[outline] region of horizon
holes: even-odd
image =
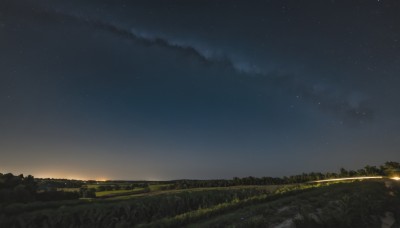
[[[0,168],[9,172],[37,176],[107,179],[165,180],[184,179],[221,179],[237,177],[286,176],[304,172],[336,172],[340,167],[351,168],[398,160],[400,145],[400,31],[399,2],[394,0],[372,0],[358,1],[334,0],[301,2],[290,0],[225,1],[221,0],[159,0],[137,1],[115,0],[84,1],[72,0],[2,0],[0,6]]]
[[[105,182],[110,181],[135,181],[164,182],[182,180],[228,180],[236,178],[243,178],[250,177],[261,178],[265,177],[280,178],[312,173],[320,173],[324,174],[329,173],[338,173],[339,169],[343,168],[348,171],[353,170],[351,171],[356,171],[365,168],[365,166],[373,166],[378,168],[382,166],[382,164],[378,165],[372,164],[367,164],[357,168],[341,167],[336,170],[326,171],[320,171],[300,172],[287,175],[277,176],[262,175],[258,176],[235,176],[231,177],[213,178],[207,178],[201,179],[197,178],[193,178],[187,177],[189,178],[169,179],[131,179],[107,178],[103,177],[99,178],[94,178],[80,177],[68,175],[62,176],[37,175],[30,173],[22,173],[14,172],[0,171],[1,175],[2,174],[10,173],[14,175],[21,175],[25,176],[30,175],[37,179],[64,179],[68,180],[89,181]]]

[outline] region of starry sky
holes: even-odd
[[[129,179],[164,180],[185,178],[208,179],[253,176],[282,176],[314,171],[336,171],[341,167],[356,169],[368,164],[377,165],[389,160],[398,160],[400,151],[400,3],[396,0],[253,0],[249,1],[229,0],[148,0],[144,1],[112,0],[83,1],[79,0],[0,0],[0,172],[32,174],[38,177],[62,177],[84,179]]]

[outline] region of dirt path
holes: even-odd
[[[386,212],[384,217],[381,218],[382,223],[381,228],[391,228],[396,221],[394,218],[394,216],[392,212]]]

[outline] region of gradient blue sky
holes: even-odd
[[[341,167],[357,169],[367,164],[376,165],[399,157],[400,134],[400,4],[396,0],[367,1],[267,0],[240,1],[204,0],[155,0],[145,1],[109,0],[90,1],[66,0],[1,0],[0,8],[0,172],[24,173],[42,177],[62,177],[92,179],[143,179],[160,180],[184,178],[208,179],[253,176],[281,176],[313,171],[335,171]]]

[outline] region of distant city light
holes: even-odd
[[[95,180],[98,182],[104,182],[108,180],[105,178],[100,178]]]

